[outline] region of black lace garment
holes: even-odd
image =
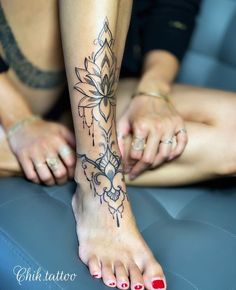
[[[196,17],[200,8],[201,0],[134,0],[130,28],[129,28],[121,72],[121,77],[136,76],[140,76],[142,65],[142,61],[146,53],[152,50],[164,50],[173,54],[181,61],[188,47],[195,24]]]

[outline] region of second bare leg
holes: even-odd
[[[133,181],[130,182],[127,175],[127,181],[129,185],[164,186],[170,186],[179,185],[201,181],[221,176],[231,175],[236,172],[236,151],[233,145],[235,138],[233,132],[235,131],[236,123],[235,111],[236,107],[236,94],[217,90],[213,90],[182,85],[174,85],[172,93],[172,101],[179,112],[185,120],[189,138],[188,144],[182,156],[173,161],[169,162],[154,170],[147,171]],[[136,80],[125,80],[121,82],[118,94],[118,116],[122,113],[127,106],[130,98],[136,86]],[[127,140],[128,148],[131,140]]]

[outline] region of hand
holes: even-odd
[[[132,99],[128,108],[118,122],[118,140],[120,149],[123,156],[127,156],[124,161],[124,166],[125,172],[129,174],[130,179],[134,179],[144,171],[149,168],[155,168],[161,165],[163,162],[172,160],[182,154],[187,143],[187,134],[185,130],[184,122],[171,103],[167,102],[163,99],[153,97],[143,95],[145,96],[139,96]],[[129,154],[124,154],[125,147],[124,142],[124,138],[130,134],[132,134],[132,145]]]
[[[59,124],[38,119],[31,122],[27,123],[20,128],[13,134],[9,136],[10,147],[16,156],[25,174],[28,179],[36,183],[44,183],[47,185],[52,185],[56,183],[61,184],[67,181],[68,178],[72,178],[74,174],[75,156],[74,150],[72,149],[75,145],[74,135],[64,126]]]

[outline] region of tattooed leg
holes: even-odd
[[[115,121],[116,109],[116,102],[115,95],[124,42],[128,26],[131,5],[130,1],[110,1],[106,0],[98,1],[68,1],[60,1],[63,44],[76,136],[78,159],[75,178],[79,185],[73,199],[72,205],[77,223],[77,231],[79,242],[79,255],[81,259],[89,268],[91,274],[97,278],[102,278],[106,285],[112,287],[116,286],[120,289],[148,289],[165,288],[165,282],[162,270],[138,230],[135,222],[127,196],[122,170],[122,161],[117,141]]]

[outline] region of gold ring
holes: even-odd
[[[141,151],[145,149],[146,143],[145,145],[145,140],[144,138],[134,137],[131,146],[132,144],[132,148],[137,151]]]
[[[59,158],[55,157],[49,157],[51,158],[46,158],[46,162],[48,166],[52,171],[56,171],[58,168],[58,166],[60,162],[59,163]]]

